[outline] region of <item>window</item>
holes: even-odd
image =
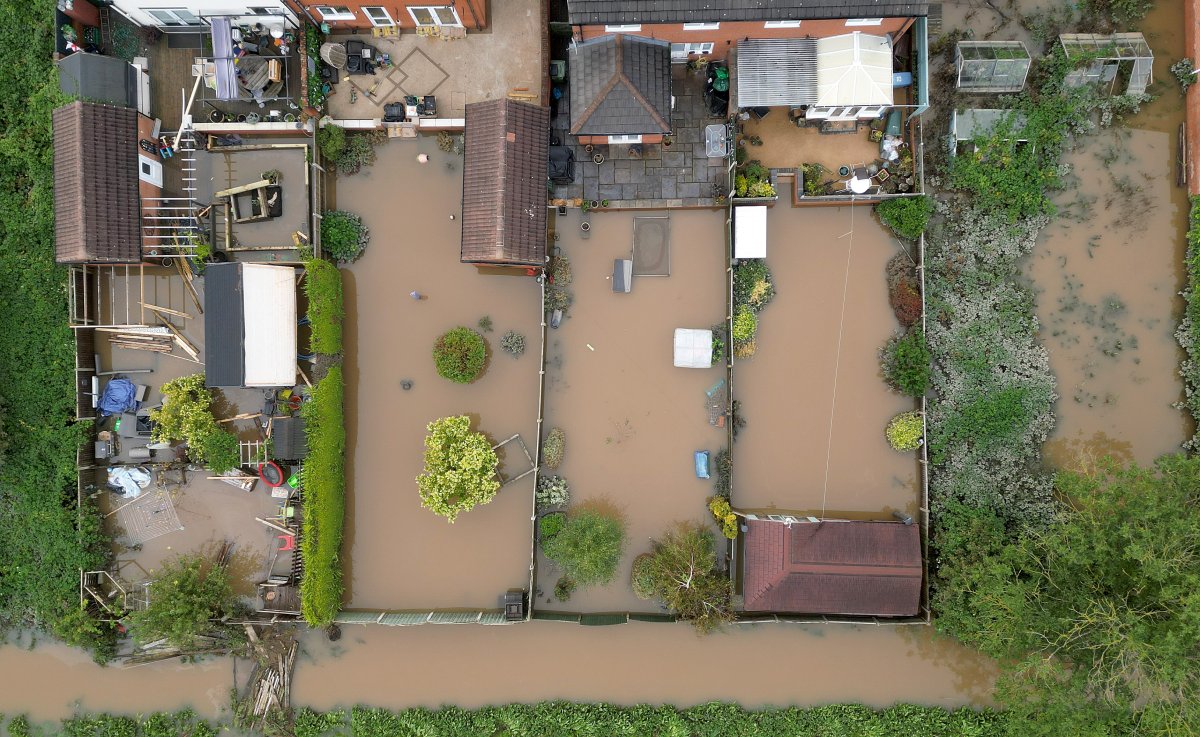
[[[461,27],[462,23],[453,7],[449,6],[423,6],[419,7],[407,7],[416,25],[425,27],[436,26],[454,26]]]
[[[642,135],[610,135],[608,138],[608,144],[636,144],[642,142]]]
[[[671,55],[672,61],[679,62],[686,62],[690,55],[695,54],[699,55],[712,54],[715,45],[711,42],[704,42],[700,43],[671,43]]]
[[[768,21],[764,23],[764,28],[770,29],[775,28],[796,28],[801,26],[801,20],[783,20],[781,21]]]
[[[352,10],[346,6],[316,6],[315,9],[322,19],[328,21],[354,20],[355,16]]]
[[[703,22],[699,23],[683,23],[683,30],[714,30],[719,29],[720,25],[719,23],[706,23]]]
[[[363,11],[373,26],[382,27],[387,27],[394,26],[395,23],[384,6],[362,6]]]
[[[247,7],[247,14],[257,16],[270,15],[283,16],[287,14],[284,8],[276,6],[271,7],[259,6]]]
[[[641,30],[641,24],[621,24],[617,25],[605,25],[605,31],[610,33],[623,32],[636,32]]]
[[[856,26],[877,26],[882,24],[883,20],[882,18],[862,18],[858,19],[850,19],[846,20],[845,24],[847,27]]]
[[[176,8],[174,9],[148,9],[147,12],[155,18],[161,25],[168,26],[194,26],[202,24],[200,18],[190,11],[185,9]]]

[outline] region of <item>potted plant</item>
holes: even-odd
[[[595,147],[591,144],[587,144],[584,148],[586,153],[592,153]]]
[[[603,163],[605,159],[603,155],[599,153],[595,153],[592,158],[593,162],[598,165]]]
[[[590,201],[590,208],[588,209],[594,209],[599,208],[600,204],[596,199],[595,201],[594,199]]]
[[[663,147],[670,147],[673,143],[673,137],[668,134],[663,136],[662,143]]]
[[[610,202],[608,199],[603,199],[600,203],[602,207],[608,207]]]
[[[220,123],[224,121],[225,115],[218,110],[213,108],[209,115],[209,119],[211,123]]]

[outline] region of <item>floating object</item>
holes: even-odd
[[[400,383],[402,389],[406,391],[410,390],[413,386],[413,382],[407,379],[403,379]]]
[[[594,352],[596,350],[595,349],[590,343],[585,346],[590,350]]]
[[[413,290],[415,291],[410,292],[409,296],[413,299],[418,301],[422,299],[422,295],[417,291]]]
[[[285,477],[283,471],[277,464],[272,461],[268,461],[259,465],[259,476],[268,487],[275,488],[280,486],[284,483]]]
[[[428,163],[429,159],[428,154],[422,153],[417,155],[417,161],[423,164]]]
[[[709,466],[709,461],[710,455],[708,451],[695,451],[694,456],[695,476],[700,479],[710,479]]]

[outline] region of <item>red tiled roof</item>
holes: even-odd
[[[549,134],[549,109],[524,102],[504,99],[468,104],[465,113],[465,150],[461,261],[468,263],[535,266],[544,266],[547,231],[547,189]]]
[[[748,520],[744,548],[744,610],[748,612],[774,612],[876,616],[916,616],[919,610],[922,575],[919,529],[915,526],[888,522],[835,521],[790,524],[765,520]]]

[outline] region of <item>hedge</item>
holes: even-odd
[[[304,493],[301,551],[304,562],[304,573],[301,585],[301,608],[305,619],[311,627],[329,626],[341,608],[343,589],[340,551],[343,531],[345,484],[345,434],[343,399],[344,387],[341,366],[334,366],[314,388],[311,400],[303,405],[301,412],[305,422],[308,451],[301,474],[301,485]]]
[[[1185,264],[1186,268],[1186,284],[1182,293],[1185,300],[1184,316],[1176,333],[1177,340],[1186,353],[1186,357],[1181,366],[1180,372],[1184,380],[1186,400],[1185,405],[1195,421],[1200,425],[1200,197],[1192,197],[1189,218],[1189,228],[1186,239],[1187,245]],[[1194,453],[1200,447],[1200,432],[1184,445]]]
[[[309,320],[311,333],[311,348],[313,352],[328,355],[340,354],[342,350],[342,322],[344,315],[342,281],[340,271],[332,262],[322,259],[311,259],[305,262],[306,276],[304,287],[308,303],[307,316]]]

